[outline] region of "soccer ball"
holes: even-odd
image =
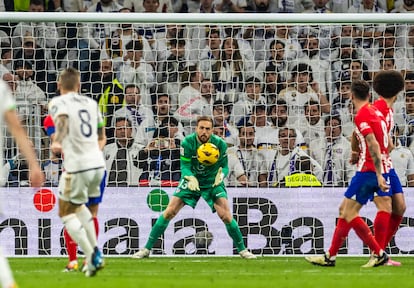
[[[197,150],[197,158],[199,162],[203,165],[208,166],[215,164],[218,161],[220,153],[218,147],[211,143],[203,143]]]

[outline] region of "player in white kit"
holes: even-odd
[[[106,143],[103,120],[96,102],[90,98],[79,94],[80,86],[80,73],[76,69],[66,68],[59,77],[58,86],[61,95],[52,99],[49,104],[49,113],[52,117],[55,124],[55,136],[51,145],[52,153],[64,153],[64,169],[59,182],[59,214],[69,234],[84,251],[88,265],[85,275],[89,277],[95,275],[97,270],[102,269],[104,264],[101,251],[97,247],[96,233],[91,214],[85,205],[90,197],[98,197],[100,193],[100,185],[105,169],[105,163],[101,149]]]

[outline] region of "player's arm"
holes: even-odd
[[[388,135],[388,152],[391,153],[391,151],[395,148],[394,141],[393,143],[391,135]]]
[[[67,135],[69,131],[69,120],[67,115],[62,114],[57,116],[54,122],[55,122],[55,133],[53,141],[51,145],[51,149],[53,153],[62,153],[62,148],[61,144],[63,140]]]
[[[365,137],[369,151],[370,154],[374,164],[378,181],[378,185],[381,190],[385,192],[389,190],[389,188],[382,174],[381,156],[380,147],[373,133],[368,133]]]
[[[4,117],[7,124],[10,132],[14,137],[21,152],[24,156],[29,165],[30,173],[30,179],[31,185],[35,187],[41,187],[44,181],[44,175],[38,162],[34,151],[27,136],[26,132],[22,126],[15,110],[9,110],[5,112]]]
[[[98,141],[99,147],[102,151],[103,150],[106,144],[107,139],[105,131],[105,128],[103,127],[99,127],[98,130]]]
[[[351,157],[349,162],[354,165],[355,164],[357,164],[359,159],[359,154],[360,150],[359,147],[358,142],[355,131],[352,133],[351,140]]]

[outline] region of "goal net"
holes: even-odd
[[[273,15],[249,14],[242,18],[236,15],[156,14],[138,14],[115,13],[0,13],[0,36],[1,44],[0,75],[10,86],[16,99],[17,109],[35,147],[47,177],[46,188],[55,193],[62,167],[61,155],[53,155],[49,150],[48,126],[44,124],[48,101],[59,93],[57,86],[59,71],[72,66],[81,72],[81,93],[96,100],[103,115],[108,139],[104,152],[107,168],[107,189],[100,218],[102,223],[100,240],[107,254],[130,254],[144,245],[152,225],[162,211],[180,180],[180,142],[195,130],[198,116],[207,115],[213,117],[215,134],[223,138],[228,146],[229,175],[225,180],[233,213],[240,224],[245,241],[254,252],[260,254],[290,254],[319,253],[329,245],[342,195],[355,172],[356,166],[349,164],[354,111],[350,99],[350,85],[353,80],[364,79],[371,85],[376,72],[393,69],[399,71],[406,81],[406,87],[395,104],[394,165],[404,187],[412,186],[414,171],[412,128],[414,113],[411,102],[414,97],[414,27],[405,16],[379,15]],[[4,156],[3,179],[6,185],[5,216],[0,217],[0,236],[11,255],[58,255],[65,252],[60,236],[62,227],[56,215],[53,197],[39,193],[35,199],[30,193],[12,194],[17,190],[29,186],[27,167],[11,137],[6,133]],[[160,254],[205,254],[226,255],[236,253],[218,219],[211,220],[209,208],[203,203],[195,211],[185,208],[159,241],[154,252]],[[389,249],[392,254],[407,254],[413,251],[406,235],[412,225],[409,208],[401,228]],[[342,253],[360,254],[368,252],[352,234]],[[375,208],[370,203],[365,216],[370,225],[375,217]],[[378,97],[372,90],[372,101]],[[408,192],[407,207],[411,206]]]

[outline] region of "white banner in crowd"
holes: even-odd
[[[256,254],[271,255],[321,253],[329,247],[338,213],[338,208],[343,196],[344,188],[300,188],[262,189],[228,188],[229,202],[234,215],[240,226],[248,248]],[[8,256],[22,255],[33,256],[48,255],[57,256],[66,254],[62,234],[63,226],[58,216],[57,202],[52,192],[56,194],[55,188],[38,191],[28,188],[2,188],[0,192],[2,196],[3,214],[0,218],[0,244]],[[129,187],[127,188],[106,188],[104,199],[99,212],[100,231],[99,236],[99,244],[107,255],[129,255],[144,246],[153,224],[159,216],[174,188]],[[201,198],[196,208],[185,207],[170,223],[162,238],[155,245],[152,253],[163,255],[203,254],[202,250],[196,248],[193,237],[197,232],[207,229],[213,234],[213,240],[206,253],[213,255],[234,255],[236,252],[223,224],[216,214],[212,214],[210,208]],[[413,189],[406,189],[407,211],[401,227],[391,245],[391,254],[414,254],[414,207]],[[352,231],[345,247],[340,252],[346,254],[358,255],[370,253]],[[374,219],[376,211],[373,203],[369,203],[360,213],[370,224]]]

